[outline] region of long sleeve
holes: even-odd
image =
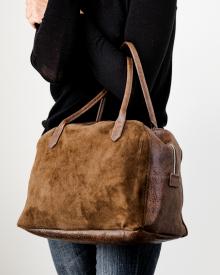
[[[31,57],[32,64],[45,79],[50,82],[50,89],[55,102],[48,115],[47,119],[42,123],[46,131],[55,126],[64,118],[80,108],[99,91],[104,87],[109,91],[105,106],[103,118],[108,119],[116,119],[124,93],[127,72],[126,61],[126,55],[130,52],[126,49],[119,49],[124,40],[134,42],[139,54],[150,93],[159,127],[164,127],[167,122],[166,106],[170,92],[172,69],[172,56],[175,34],[176,10],[176,0],[113,0],[109,1],[103,0],[49,0],[43,21],[36,32],[34,45]],[[149,124],[146,107],[135,68],[132,93],[127,114],[127,119],[136,119],[142,121],[147,125]],[[79,118],[80,122],[94,117],[93,111]],[[84,11],[84,15],[80,15],[80,9]]]
[[[51,83],[62,82],[66,81],[70,73],[74,73],[68,70],[70,62],[78,62],[78,56],[77,52],[79,51],[79,23],[80,9],[79,0],[49,0],[44,16],[35,33],[33,48],[31,53],[30,60],[32,65],[42,76],[45,80]]]
[[[88,63],[94,75],[99,82],[108,90],[114,94],[117,98],[122,99],[124,91],[124,87],[126,79],[126,55],[110,42],[104,35],[95,25],[94,23],[88,15],[84,15],[84,31],[85,41],[88,57]]]
[[[133,42],[137,49],[141,60],[145,75],[154,104],[158,110],[165,108],[168,97],[170,87],[171,67],[171,61],[175,30],[176,8],[176,0],[162,1],[164,0],[131,0],[127,10],[127,15],[123,35],[121,38],[121,43],[125,40]],[[104,87],[115,95],[121,101],[123,96],[126,78],[126,68],[125,55],[111,38],[111,42],[101,22],[92,19],[99,17],[98,14],[94,14],[94,10],[85,17],[85,35],[87,47],[89,63],[95,77]],[[137,73],[134,76],[134,90],[140,86],[137,78]],[[135,98],[140,104],[144,103],[138,94]],[[163,100],[163,108],[156,103]],[[161,114],[157,113],[158,119]],[[109,18],[109,25],[111,23]]]

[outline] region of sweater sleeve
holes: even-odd
[[[49,0],[43,19],[36,29],[32,51],[30,57],[31,64],[41,75],[45,80],[52,83],[61,82],[68,78],[69,74],[68,66],[69,62],[77,62],[77,53],[79,46],[78,40],[79,32],[78,26],[80,13],[80,9],[79,0]]]
[[[168,45],[174,40],[171,40],[176,13],[176,0],[170,0],[166,1],[162,0],[139,0],[141,1],[131,0],[128,9],[125,27],[124,29],[123,40],[132,41],[136,47],[140,57],[148,86],[151,93],[158,75],[162,66],[166,68],[166,66],[163,62],[167,53],[167,50],[172,51],[173,45]],[[112,93],[121,101],[123,97],[126,77],[126,56],[120,49],[111,43],[105,35],[103,28],[101,33],[99,26],[94,21],[91,15],[85,15],[85,37],[87,45],[88,57],[90,66],[97,80],[108,90]],[[134,86],[140,85],[136,73],[134,76]]]
[[[86,47],[88,58],[88,64],[95,77],[100,83],[104,87],[111,92],[118,98],[121,99],[123,98],[124,88],[126,80],[126,55],[121,51],[105,37],[105,36],[98,28],[91,19],[91,17],[85,14],[84,19],[84,34]]]

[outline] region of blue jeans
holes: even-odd
[[[56,270],[59,275],[132,275],[153,275],[155,270],[160,253],[161,248],[161,244],[153,244],[117,245],[101,244],[97,245],[87,244],[77,244],[72,242],[60,240],[50,239],[48,238],[49,247]]]

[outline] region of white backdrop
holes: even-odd
[[[184,199],[183,216],[189,230],[189,237],[163,244],[157,268],[156,275],[220,275],[219,253],[218,248],[220,244],[218,237],[220,230],[219,212],[220,190],[219,174],[220,168],[219,158],[220,154],[219,143],[220,129],[218,125],[220,120],[219,102],[220,98],[219,80],[220,68],[220,22],[219,15],[220,5],[218,0],[187,0],[178,2],[176,36],[173,59],[173,76],[170,96],[167,108],[168,114],[168,123],[166,127],[174,133],[183,151],[182,173],[184,189]],[[35,151],[35,145],[42,131],[41,121],[46,118],[53,102],[49,92],[49,85],[32,67],[29,60],[33,41],[34,31],[25,18],[25,1],[1,1],[0,21],[1,25],[0,57],[0,105],[1,128],[0,143],[0,165],[1,169],[0,194],[0,246],[0,275],[52,275],[56,274],[49,251],[47,240],[33,235],[17,227],[16,222],[23,208],[26,196],[28,176],[34,159]]]

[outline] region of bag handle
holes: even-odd
[[[69,123],[80,116],[87,111],[97,103],[100,101],[99,109],[98,110],[97,114],[96,121],[99,121],[101,118],[102,113],[105,102],[105,97],[107,93],[108,92],[104,89],[103,89],[91,100],[85,105],[77,111],[72,114],[66,118],[62,120],[58,126],[55,129],[50,139],[49,144],[49,148],[50,148],[54,147],[57,143],[59,138],[62,133],[63,129],[64,129],[65,125]]]
[[[126,118],[126,114],[129,101],[131,93],[133,80],[133,59],[135,64],[138,75],[144,97],[150,120],[152,124],[153,128],[157,128],[157,122],[148,87],[145,78],[143,70],[139,56],[135,47],[133,43],[128,41],[122,42],[121,48],[128,47],[130,51],[133,58],[127,57],[127,77],[124,95],[123,99],[117,120],[115,121],[114,126],[111,133],[111,137],[112,141],[116,141],[120,138],[125,124]],[[68,117],[61,122],[55,129],[53,133],[49,142],[49,146],[50,148],[54,147],[57,143],[60,136],[66,124],[78,117],[89,109],[105,96],[107,92],[104,88],[99,94],[79,110]],[[100,113],[102,113],[104,104],[104,100],[100,102],[98,114],[96,120],[99,120],[101,116]]]
[[[150,120],[154,128],[158,128],[157,122],[153,106],[151,99],[150,94],[147,83],[145,78],[143,68],[140,59],[139,55],[133,43],[128,41],[124,41],[121,46],[121,48],[123,48],[128,47],[132,55],[135,65],[139,79],[144,97],[147,108],[149,115]]]
[[[141,86],[143,94],[147,108],[149,115],[150,120],[153,127],[153,128],[157,128],[158,127],[156,118],[149,91],[144,74],[141,62],[137,51],[133,43],[128,41],[124,41],[121,46],[121,48],[125,48],[127,47],[130,51],[134,61],[138,76]],[[127,95],[125,94],[123,99],[118,117],[115,123],[111,134],[111,138],[114,142],[115,141],[120,138],[123,130],[126,119],[126,113],[128,104],[127,101]],[[130,94],[129,97],[130,99]]]
[[[75,119],[84,113],[92,107],[99,101],[101,100],[97,116],[96,121],[100,120],[104,105],[104,102],[107,91],[104,89],[85,105],[76,112],[75,112],[71,115],[61,121],[59,125],[55,128],[53,133],[49,141],[49,148],[53,148],[57,143],[59,139],[66,124],[67,124]],[[123,101],[123,108],[127,109],[127,107],[129,100],[132,88],[133,76],[133,62],[131,57],[127,57],[127,77],[124,96]]]

